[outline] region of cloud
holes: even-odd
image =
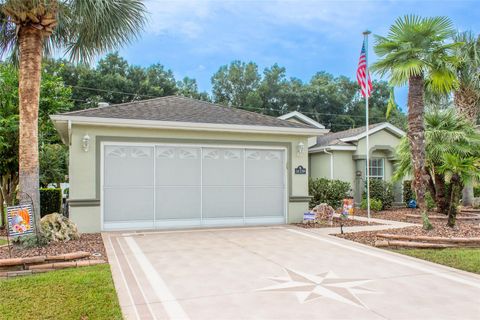
[[[146,32],[156,35],[173,34],[181,35],[191,39],[199,37],[204,29],[205,22],[210,14],[211,10],[209,1],[175,0],[177,1],[151,0],[146,0],[145,4],[149,13],[149,20]]]

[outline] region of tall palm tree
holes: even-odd
[[[424,126],[425,90],[431,90],[437,92],[450,92],[455,84],[455,75],[452,70],[454,59],[451,55],[451,50],[455,45],[445,43],[453,35],[453,27],[450,19],[443,17],[422,18],[414,15],[409,15],[397,19],[391,27],[386,37],[375,36],[375,53],[381,58],[372,65],[372,70],[383,76],[388,74],[391,86],[402,86],[408,84],[408,130],[407,135],[411,149],[414,178],[412,185],[417,197],[417,202],[423,214],[426,215],[425,195],[427,176],[425,169],[425,130]],[[424,228],[430,228],[428,219],[424,219]]]
[[[476,125],[480,111],[480,36],[476,36],[471,32],[457,33],[454,37],[455,41],[462,44],[456,48],[454,52],[458,60],[456,67],[456,71],[459,82],[458,88],[454,92],[454,103],[459,112],[467,119]],[[464,189],[462,198],[464,207],[473,205],[473,186],[467,184]]]
[[[19,73],[19,132],[19,196],[24,200],[32,199],[38,228],[39,220],[39,189],[38,125],[39,87],[40,89],[42,57],[55,52],[64,51],[74,61],[88,61],[96,55],[126,44],[138,35],[145,23],[145,8],[140,0],[106,0],[98,1],[76,0],[0,0],[0,54],[9,54],[14,61],[18,61]]]

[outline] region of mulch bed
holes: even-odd
[[[346,220],[343,220],[339,218],[335,217],[333,219],[333,223],[331,226],[328,221],[324,220],[321,220],[317,223],[299,223],[293,224],[299,227],[306,228],[325,228],[338,227],[338,229],[343,221],[343,227],[359,226],[376,225],[380,225],[380,224],[372,222],[370,224],[366,221],[355,220],[350,218]]]
[[[66,242],[51,242],[46,246],[26,249],[13,247],[11,251],[12,255],[12,258],[17,258],[38,256],[47,255],[57,255],[80,251],[86,251],[92,254],[100,252],[101,256],[91,256],[86,259],[95,260],[103,259],[103,260],[107,261],[106,253],[102,238],[100,233],[85,233],[81,235],[79,240],[73,240]],[[10,258],[9,254],[8,247],[0,247],[0,259]]]
[[[2,229],[1,227],[0,229],[0,237],[5,237],[7,236],[7,232],[6,228]]]
[[[404,222],[417,223],[421,223],[423,222],[419,219],[406,218],[406,215],[409,214],[421,215],[420,209],[402,208],[395,208],[376,212],[371,211],[371,217],[373,218],[389,220]],[[359,209],[355,209],[355,215],[358,216],[367,217],[367,210]],[[461,212],[456,215],[459,217],[463,216],[465,217],[476,216],[476,213],[471,213]],[[430,211],[428,215],[443,215],[434,211]],[[476,223],[474,221],[466,223]]]
[[[412,236],[444,237],[449,238],[455,237],[462,238],[467,238],[480,237],[480,229],[474,227],[477,225],[470,223],[466,223],[458,221],[454,229],[446,226],[445,222],[431,222],[435,229],[426,231],[420,226],[410,227],[398,229],[393,229],[377,231],[370,231],[353,233],[335,234],[335,236],[358,242],[372,246],[374,246],[376,240],[384,240],[377,237],[376,235],[380,233],[397,234]]]

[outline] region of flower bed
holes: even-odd
[[[24,248],[12,247],[11,252],[13,258],[18,258],[38,256],[49,255],[59,255],[79,251],[87,251],[93,255],[87,258],[88,259],[96,260],[101,259],[107,261],[107,257],[102,238],[100,233],[96,233],[88,234],[86,233],[81,235],[79,240],[71,240],[67,242],[50,242],[47,246],[30,248]],[[9,254],[8,247],[0,247],[0,259],[5,259],[10,257]],[[100,253],[100,256],[96,255]]]
[[[319,222],[315,223],[301,223],[293,224],[299,227],[306,228],[328,228],[337,227],[339,228],[342,223],[344,227],[358,226],[377,225],[381,225],[373,222],[369,223],[367,221],[363,221],[357,220],[351,218],[344,220],[340,219],[342,218],[335,217],[333,219],[333,223],[331,226],[328,221],[324,220],[320,220]]]
[[[396,229],[376,231],[359,232],[355,233],[336,234],[336,236],[358,242],[369,245],[374,246],[376,241],[385,239],[376,236],[378,234],[393,234],[413,236],[443,237],[448,238],[476,238],[480,237],[480,230],[475,224],[471,223],[457,222],[456,228],[447,227],[444,222],[439,222],[433,221],[432,224],[435,229],[429,230],[425,230],[420,226],[411,227]]]

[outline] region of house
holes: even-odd
[[[239,109],[226,107],[202,101],[176,96],[165,97],[58,114],[51,117],[64,143],[69,145],[70,217],[82,232],[96,232],[106,230],[167,228],[207,226],[266,225],[299,222],[308,206],[308,139],[325,133],[326,129],[307,123],[293,122]]]
[[[365,186],[366,160],[366,132],[364,126],[343,131],[318,135],[315,143],[309,145],[309,165],[310,171],[309,176],[313,178],[321,178],[336,179],[349,182],[352,187],[352,195],[354,196],[356,205],[360,205]],[[405,132],[389,123],[385,122],[369,125],[369,133],[370,177],[390,181],[395,168],[396,157],[395,150]],[[401,182],[395,182],[394,187],[395,203],[402,204],[402,187]],[[286,120],[297,122],[300,117],[292,113],[281,117]]]

